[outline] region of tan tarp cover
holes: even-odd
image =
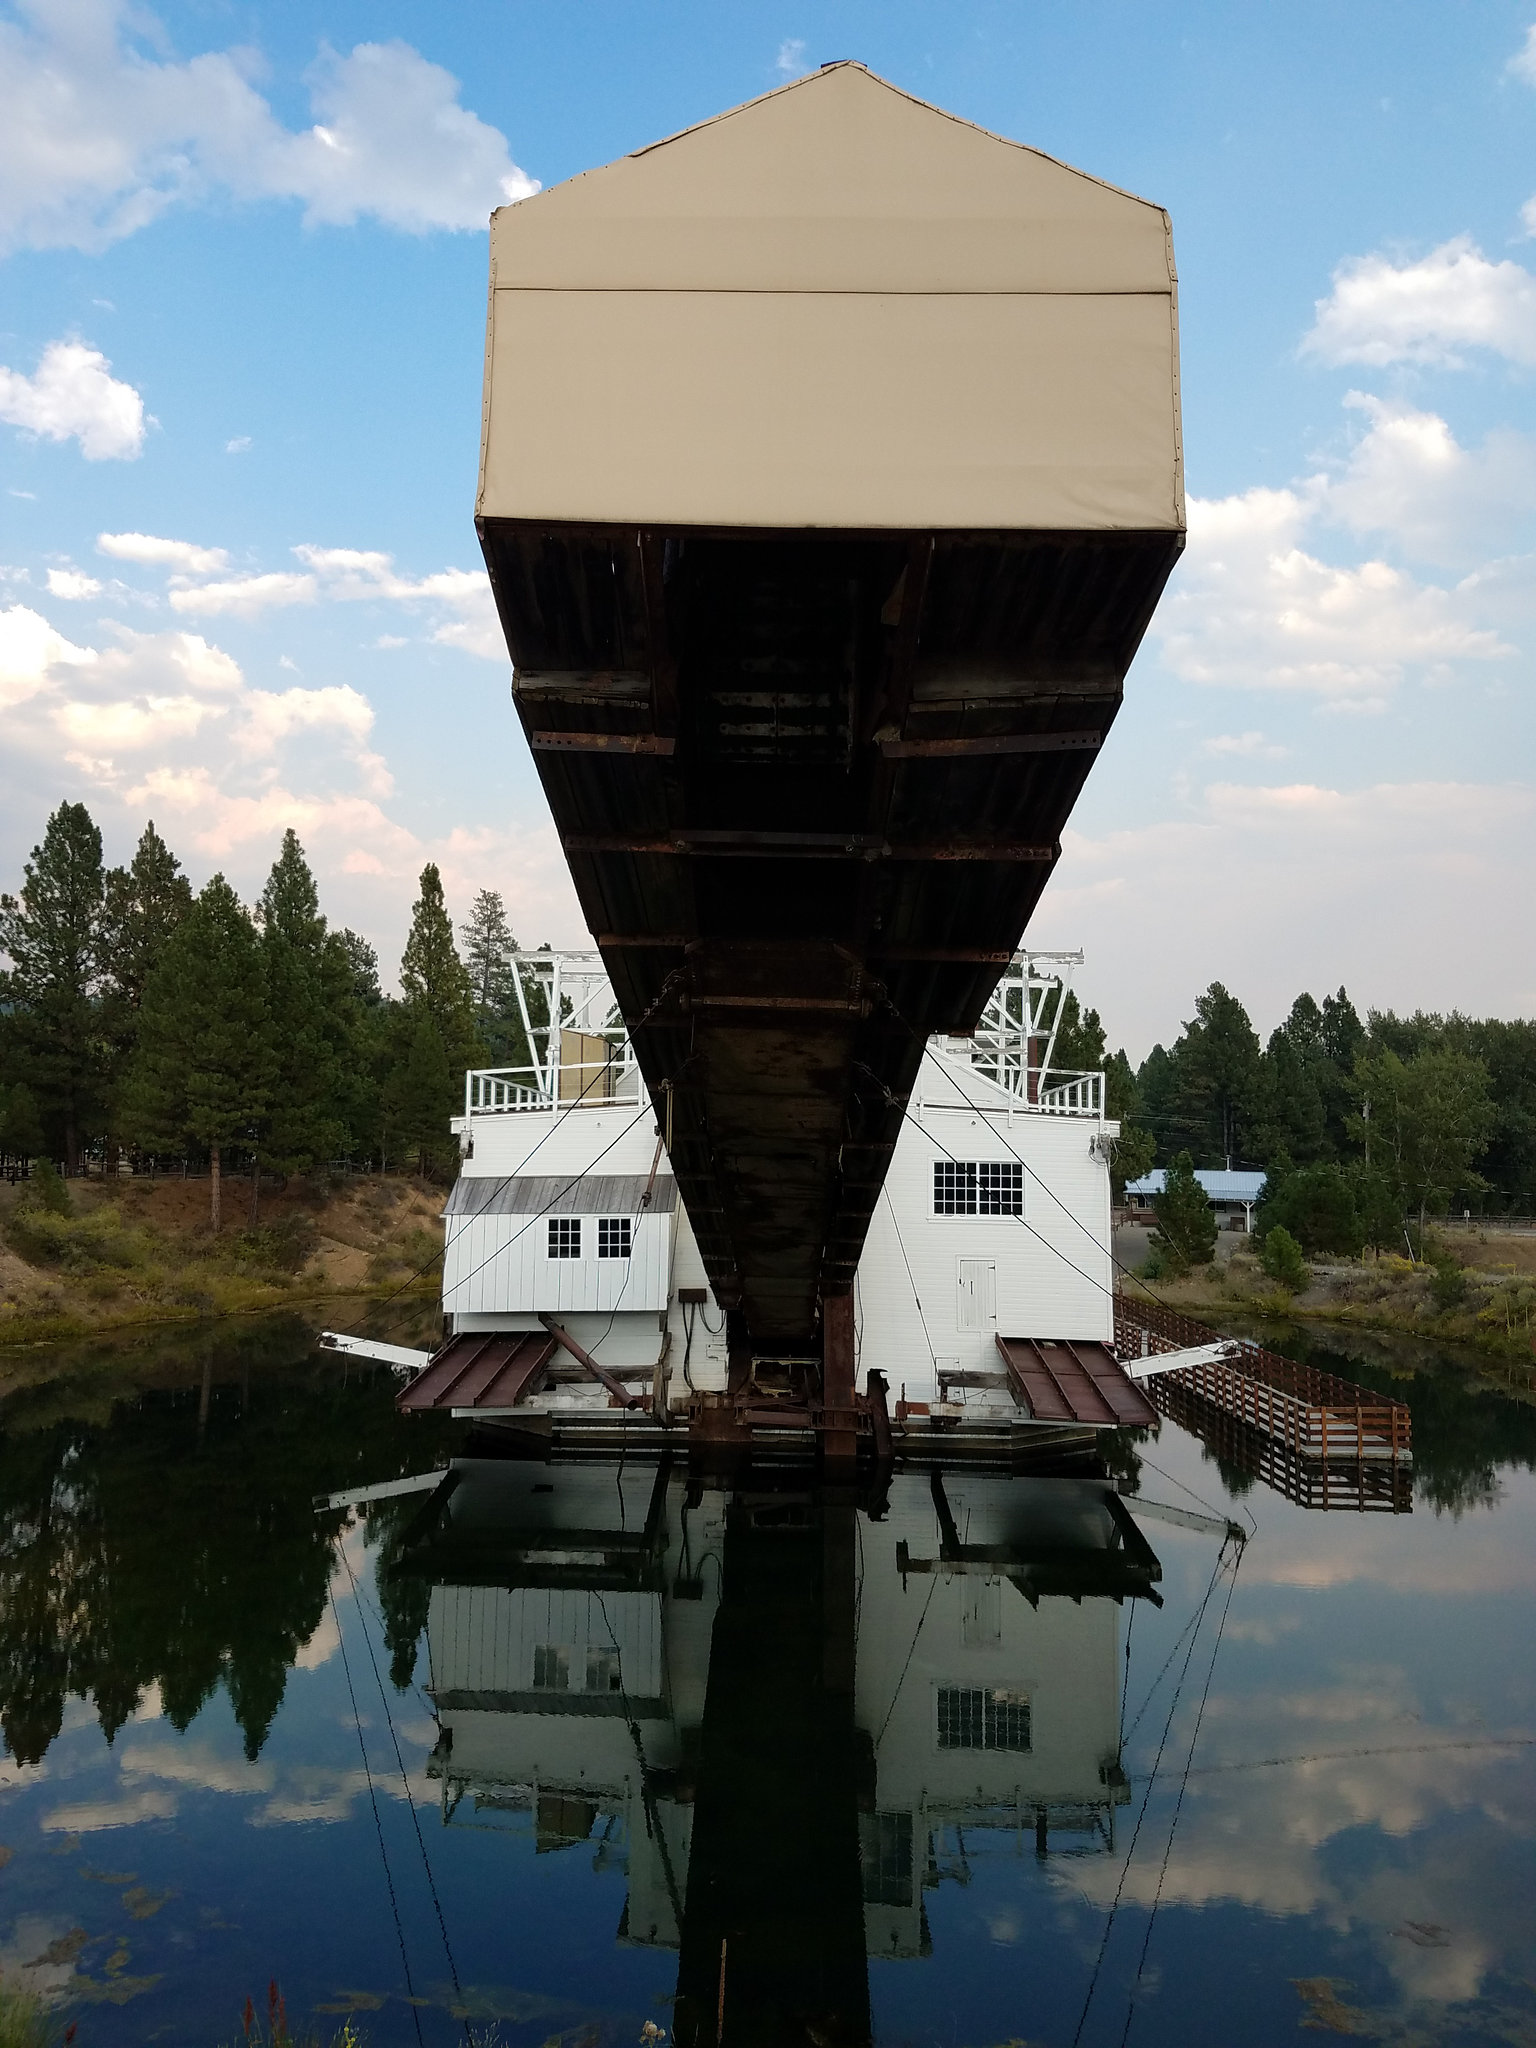
[[[1184,525],[1177,375],[1176,278],[1164,210],[916,101],[854,64],[842,64],[493,215],[480,514],[494,518],[759,527],[1179,530]]]

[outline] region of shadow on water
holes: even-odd
[[[1141,1659],[1130,1698],[1155,1696],[1230,1539],[1188,1496],[1202,1454],[1169,1424],[1158,1441],[1109,1436],[1098,1470],[1032,1478],[974,1469],[899,1470],[884,1491],[826,1488],[787,1468],[721,1474],[636,1460],[604,1465],[464,1457],[457,1427],[396,1415],[391,1373],[316,1354],[305,1322],[281,1317],[236,1329],[77,1349],[0,1400],[0,1724],[15,1773],[6,1796],[44,1798],[49,1753],[78,1741],[84,1712],[110,1743],[152,1693],[177,1739],[226,1701],[254,1789],[272,1797],[276,1751],[312,1773],[361,1744],[381,1785],[390,1737],[405,1744],[430,1846],[420,1852],[452,1980],[400,1996],[376,1879],[403,1887],[401,1951],[436,1940],[424,1895],[410,1904],[400,1801],[367,1827],[361,1788],[288,1830],[228,1827],[242,1766],[209,1768],[210,1821],[185,1804],[114,1838],[200,1900],[234,1887],[246,1933],[205,1911],[149,1976],[61,1976],[66,1998],[139,1998],[95,2039],[201,2038],[206,2016],[276,1970],[310,2012],[357,2012],[371,2043],[496,2039],[506,2048],[670,2038],[685,2048],[849,2047],[950,2034],[983,2047],[1000,2039],[998,1970],[1027,1971],[1014,2037],[1068,2040],[1144,1792],[1162,1695],[1130,1763],[1123,1752],[1132,1633]],[[1410,1403],[1418,1499],[1446,1513],[1437,1542],[1498,1504],[1502,1474],[1536,1465],[1536,1408],[1420,1352],[1325,1345],[1300,1331],[1284,1347]],[[1261,1540],[1349,1552],[1366,1523],[1277,1501]],[[6,1882],[58,1887],[60,1823],[43,1804]],[[1288,1908],[1232,1922],[1231,2019],[1241,2019],[1242,1969],[1258,1969]],[[1362,1658],[1368,1610],[1314,1608],[1312,1658]],[[1268,1764],[1313,1740],[1305,1728],[1267,1727],[1269,1677],[1244,1708],[1248,1747]],[[1167,1937],[1166,1960],[1199,1982],[1217,1933],[1188,1911]],[[84,1954],[90,1912],[77,1903],[32,1936],[39,1960]],[[353,1655],[345,1692],[319,1644],[337,1588]],[[1436,1533],[1399,1522],[1370,1530],[1371,1556]],[[1244,1640],[1303,1642],[1262,1605]],[[1409,1944],[1441,1942],[1434,1912],[1402,1909]],[[316,1496],[349,1500],[414,1476],[414,1490],[316,1512]],[[1145,2020],[1147,2041],[1183,2039],[1178,2009]],[[1222,1799],[1255,1798],[1268,1781],[1216,1777]],[[357,1702],[374,1678],[358,1641],[381,1638],[376,1700]],[[1214,1740],[1245,1740],[1240,1721],[1213,1710]],[[1307,2006],[1258,2030],[1290,2039]],[[1345,1915],[1332,1907],[1311,1938],[1320,1947]],[[1314,1742],[1339,1748],[1326,1708]]]

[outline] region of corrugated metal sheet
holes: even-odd
[[[677,1187],[674,1177],[658,1174],[652,1187],[647,1175],[539,1176],[515,1177],[460,1177],[451,1191],[443,1214],[449,1218],[524,1215],[640,1216],[647,1187],[651,1186],[651,1201],[644,1206],[647,1214],[669,1213],[676,1207]]]

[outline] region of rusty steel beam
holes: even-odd
[[[582,732],[550,730],[531,730],[529,737],[531,747],[537,751],[669,756],[675,752],[676,742],[673,737],[660,734],[586,731]]]
[[[945,738],[916,738],[882,737],[877,742],[880,754],[887,759],[936,759],[1004,756],[1069,751],[1096,751],[1101,743],[1102,734],[1093,730],[1074,730],[1059,733],[1015,734]]]

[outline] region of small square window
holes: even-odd
[[[552,1259],[579,1259],[582,1254],[580,1218],[556,1217],[548,1220],[548,1256]]]
[[[632,1219],[628,1217],[616,1218],[601,1218],[598,1222],[598,1258],[603,1258],[628,1259],[631,1255]]]
[[[614,1694],[622,1692],[622,1675],[620,1657],[617,1649],[589,1647],[587,1652],[586,1689],[588,1693]]]
[[[977,1213],[977,1181],[978,1169],[975,1163],[941,1161],[934,1164],[934,1215],[969,1215]]]

